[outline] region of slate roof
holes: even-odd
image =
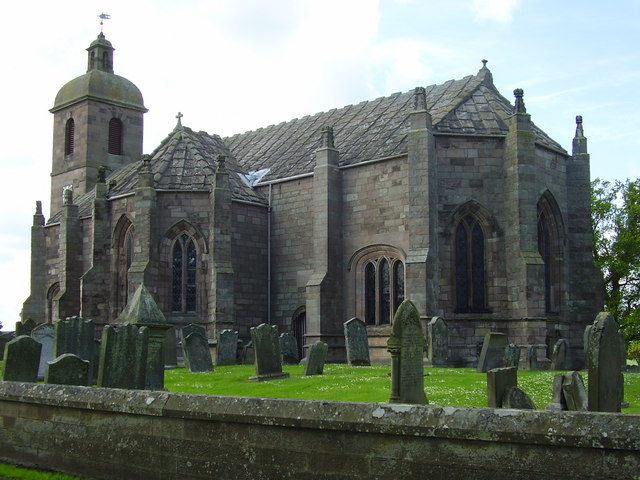
[[[209,191],[211,187],[211,177],[215,172],[217,155],[226,155],[233,199],[265,204],[267,199],[244,179],[249,173],[263,171],[257,182],[267,182],[299,175],[312,173],[315,165],[315,151],[319,148],[322,128],[329,125],[334,129],[335,147],[340,153],[340,165],[347,166],[371,160],[407,154],[407,133],[410,127],[409,116],[414,107],[414,92],[410,91],[359,103],[224,138],[178,125],[150,155],[156,189],[162,190]],[[509,101],[499,93],[493,83],[491,72],[484,66],[477,74],[425,88],[427,108],[431,115],[435,134],[454,135],[504,136],[508,133],[507,120],[514,108]],[[109,192],[110,197],[132,193],[137,186],[141,161],[124,167],[107,178],[108,182],[116,182]],[[533,124],[537,144],[566,155],[565,150]],[[92,191],[76,199],[81,216],[91,215]],[[60,213],[50,218],[49,223],[59,222]]]

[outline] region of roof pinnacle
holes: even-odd
[[[513,93],[514,93],[515,99],[514,109],[514,113],[526,113],[526,110],[523,98],[524,93],[523,89],[519,88],[516,88]]]

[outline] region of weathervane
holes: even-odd
[[[102,13],[97,17],[101,19],[100,23],[101,29],[101,33],[103,33],[103,21],[106,20],[110,19],[110,15],[108,14]]]

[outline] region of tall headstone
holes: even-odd
[[[424,390],[424,369],[423,365],[424,337],[420,321],[420,315],[414,304],[409,300],[404,300],[397,310],[393,320],[392,333],[387,345],[391,356],[391,392],[389,402],[394,403],[426,404],[428,403]]]
[[[176,335],[177,333],[174,325],[165,332],[165,338],[163,346],[163,352],[164,362],[165,368],[172,368],[177,366],[177,346]]]
[[[507,337],[505,334],[496,332],[490,332],[485,334],[484,340],[480,356],[478,361],[477,372],[483,373],[496,368],[500,368],[504,366],[504,353],[507,342]]]
[[[123,325],[135,325],[139,327],[148,327],[149,334],[148,350],[146,359],[147,365],[145,388],[159,390],[164,388],[164,368],[165,364],[164,353],[164,344],[166,333],[171,327],[164,315],[156,304],[155,299],[142,283],[127,304],[125,308],[118,318],[117,323]]]
[[[616,320],[610,312],[602,312],[597,315],[592,327],[588,353],[588,405],[589,411],[609,412],[621,412],[621,384],[623,380],[620,365],[618,328]]]
[[[521,351],[519,345],[511,343],[505,347],[504,356],[504,367],[514,367],[518,368],[519,366]]]
[[[433,366],[443,366],[447,365],[449,352],[448,337],[448,327],[445,321],[440,317],[433,317],[427,326],[428,332],[428,344],[427,346],[428,358]]]
[[[354,366],[370,366],[370,361],[368,336],[366,324],[358,318],[354,317],[343,324],[345,339],[345,345],[348,364]]]
[[[502,406],[504,396],[510,388],[517,387],[517,367],[501,367],[503,368],[490,369],[487,373],[488,406],[492,408],[501,408]]]
[[[91,385],[97,373],[98,367],[95,363],[96,353],[95,330],[93,322],[90,318],[86,320],[80,317],[69,317],[64,320],[60,319],[54,322],[55,337],[54,346],[54,359],[66,353],[71,353],[77,355],[82,359],[90,362],[88,378]]]
[[[147,358],[149,339],[149,331],[147,327],[139,327],[135,325],[123,325],[119,326],[107,325],[103,328],[98,380],[98,386],[103,387],[131,389],[145,389],[147,366]]]
[[[194,330],[183,338],[183,349],[185,365],[190,372],[208,372],[213,371],[213,363],[212,361],[207,338],[198,330]]]
[[[550,369],[553,371],[558,370],[566,370],[567,361],[568,343],[566,339],[560,338],[555,344],[553,348],[551,360],[551,365]]]
[[[29,382],[37,382],[38,378],[38,369],[42,345],[27,335],[21,335],[7,343],[5,347],[3,381]]]
[[[585,356],[588,360],[588,350],[591,337],[591,331],[593,326],[594,325],[590,324],[585,327],[585,329],[583,335],[583,347]]]
[[[237,363],[238,341],[238,332],[228,329],[226,329],[219,332],[216,350],[216,365],[234,365]]]
[[[298,345],[295,336],[290,332],[283,332],[279,337],[282,360],[283,364],[288,365],[295,365],[299,363]]]
[[[305,363],[304,376],[315,375],[322,375],[328,350],[328,345],[320,340],[310,346],[307,362]]]
[[[16,322],[16,328],[15,333],[16,337],[22,335],[30,335],[32,331],[37,325],[35,321],[30,318],[25,319],[27,320]]]
[[[528,345],[526,355],[526,369],[531,370],[538,370],[537,349],[535,345]]]
[[[278,331],[277,326],[263,323],[256,327],[252,327],[250,330],[254,352],[254,359],[255,375],[249,378],[250,381],[263,381],[290,377],[288,373],[282,371],[282,365]]]
[[[588,399],[583,380],[578,371],[572,371],[563,375],[562,387],[562,391],[566,404],[567,410],[574,411],[588,411]]]
[[[42,345],[40,360],[38,371],[38,379],[44,379],[47,362],[53,360],[54,348],[54,326],[51,324],[40,324],[31,331],[31,337]]]
[[[87,386],[88,381],[89,362],[73,354],[64,354],[51,361],[48,362],[45,372],[45,383],[55,384]]]

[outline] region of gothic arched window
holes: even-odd
[[[70,155],[74,153],[74,145],[75,127],[74,118],[69,118],[66,123],[65,128],[65,155]]]
[[[561,276],[562,254],[562,244],[559,236],[561,231],[559,227],[560,218],[555,201],[549,192],[540,199],[538,206],[538,220],[537,224],[538,236],[538,247],[539,253],[544,263],[544,285],[545,313],[556,314],[560,313],[561,295]]]
[[[365,323],[369,325],[381,325],[390,324],[397,309],[404,299],[404,264],[398,259],[383,256],[368,260],[364,267],[364,311]]]
[[[116,155],[122,155],[123,149],[123,124],[121,120],[117,118],[113,118],[109,121],[108,140],[108,153]]]
[[[196,311],[196,276],[197,254],[195,243],[193,239],[186,234],[182,234],[176,240],[173,246],[172,253],[172,311],[187,313]]]
[[[471,215],[466,215],[460,221],[455,230],[454,250],[455,256],[455,271],[456,313],[463,313],[486,312],[485,271],[485,243],[483,230],[477,219]]]

